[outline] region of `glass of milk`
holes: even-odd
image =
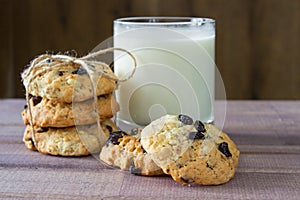
[[[120,110],[117,115],[117,121],[119,126],[129,125],[136,126],[144,126],[148,124],[152,121],[166,114],[185,114],[205,122],[210,123],[214,122],[214,102],[215,64],[214,60],[215,56],[215,20],[206,18],[180,17],[128,17],[114,20],[114,47],[125,49],[135,56],[137,66],[134,75],[127,82],[121,82],[116,93],[116,98],[120,105]],[[123,52],[115,52],[114,57],[114,68],[116,75],[120,78],[125,77],[130,75],[133,69],[133,63],[132,58]]]

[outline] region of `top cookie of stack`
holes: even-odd
[[[93,98],[94,95],[92,85],[90,78],[87,74],[87,71],[78,64],[70,62],[65,64],[57,63],[60,66],[55,67],[55,61],[50,59],[45,59],[43,65],[39,67],[34,68],[33,67],[31,71],[25,70],[22,75],[24,85],[28,93],[34,96],[38,96],[59,102],[63,102],[67,103],[78,102]],[[98,96],[111,93],[116,89],[116,82],[117,78],[110,68],[105,65],[93,65],[96,71],[101,71],[103,74],[100,79],[96,85],[96,95]],[[46,63],[52,64],[53,67],[45,68]]]
[[[117,129],[115,124],[111,119],[120,108],[114,97],[113,93],[116,88],[117,78],[107,64],[97,62],[97,63],[84,67],[80,64],[69,60],[63,60],[48,56],[41,57],[35,59],[31,64],[31,66],[22,73],[23,83],[26,89],[27,99],[27,104],[22,112],[22,116],[24,123],[27,127],[25,131],[23,140],[28,148],[33,150],[37,150],[43,153],[55,155],[74,156],[87,155],[89,152],[86,146],[82,143],[82,137],[79,137],[79,133],[90,136],[97,133],[97,118],[99,118],[100,124],[106,136],[112,131]],[[96,142],[92,149],[96,151],[100,142]],[[93,140],[99,140],[98,136],[94,135],[93,137],[87,137]],[[87,70],[91,70],[93,76],[87,73]],[[76,129],[75,125],[80,125],[81,128]],[[95,108],[99,109],[96,112]]]

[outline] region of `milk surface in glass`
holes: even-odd
[[[114,21],[114,47],[124,48],[129,51],[135,56],[137,63],[136,71],[134,75],[130,80],[121,83],[116,93],[116,96],[121,108],[117,116],[118,120],[129,124],[144,126],[148,124],[153,120],[165,114],[178,114],[182,113],[209,123],[213,122],[214,118],[213,114],[214,94],[214,81],[215,65],[214,61],[215,43],[215,27],[214,20],[199,18],[127,18],[119,19]],[[114,67],[115,72],[120,78],[130,74],[132,67],[132,61],[130,57],[123,53],[116,53]]]

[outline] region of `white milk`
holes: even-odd
[[[121,108],[117,116],[118,120],[143,126],[148,124],[153,120],[165,114],[187,114],[195,119],[199,119],[205,122],[213,122],[214,118],[213,114],[214,92],[214,79],[215,67],[214,58],[215,36],[214,28],[209,27],[205,30],[191,29],[187,30],[181,29],[168,29],[155,27],[135,29],[133,30],[124,25],[119,27],[115,25],[114,34],[114,47],[118,47],[123,48],[131,52],[135,57],[137,61],[137,68],[133,77],[129,80],[120,84],[119,88],[116,92],[116,96]],[[115,54],[115,72],[120,78],[129,75],[132,69],[133,62],[129,56],[123,53]]]

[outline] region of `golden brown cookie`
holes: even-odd
[[[171,175],[174,180],[183,184],[183,185],[190,184],[215,185],[226,183],[228,181],[232,178],[238,165],[239,151],[234,143],[227,134],[223,133],[214,126],[210,124],[204,124],[197,120],[196,121],[185,115],[167,115],[154,121],[144,128],[141,135],[141,143],[145,150],[150,154],[157,165],[163,169],[164,173]]]
[[[104,162],[110,165],[118,167],[123,170],[129,170],[131,174],[151,176],[164,174],[163,173],[162,169],[157,166],[153,161],[150,156],[146,153],[141,145],[140,140],[140,133],[135,128],[135,131],[132,131],[128,134],[122,131],[113,132],[108,139],[106,145],[102,149],[100,155],[100,159]]]
[[[67,127],[77,125],[83,125],[96,123],[96,114],[94,111],[94,99],[90,99],[82,102],[74,103],[65,103],[40,97],[31,96],[29,101],[31,106],[31,110],[33,119],[33,124],[42,127]],[[108,94],[106,95],[102,95],[98,97],[97,105],[98,107],[98,112],[100,115],[100,121],[113,117],[118,110],[119,110],[119,106],[112,94]],[[23,110],[22,115],[23,120],[25,125],[30,124],[30,117],[29,113],[28,108]]]
[[[26,147],[31,150],[36,150],[42,153],[47,154],[65,156],[82,156],[87,155],[90,153],[96,152],[100,150],[100,145],[99,136],[95,133],[98,133],[97,124],[81,126],[74,127],[62,128],[52,128],[40,127],[34,126],[35,133],[34,134],[34,140],[32,134],[32,126],[27,125],[23,138]],[[106,138],[109,136],[110,132],[117,130],[115,123],[110,120],[107,120],[103,122],[102,121],[101,126]]]
[[[61,102],[71,103],[72,102],[78,102],[93,98],[93,88],[89,77],[86,71],[77,64],[71,62],[62,66],[50,68],[45,71],[42,71],[46,68],[38,67],[33,69],[29,76],[24,76],[27,72],[26,70],[23,72],[23,83],[28,93],[34,96],[39,96],[47,99],[54,100]],[[112,93],[116,88],[116,81],[111,79],[106,76],[101,76],[95,84],[96,88],[96,96]],[[102,71],[112,77],[116,79],[117,78],[109,67],[104,68],[98,65],[93,67],[97,70]],[[50,63],[54,61],[46,59],[44,64]]]

